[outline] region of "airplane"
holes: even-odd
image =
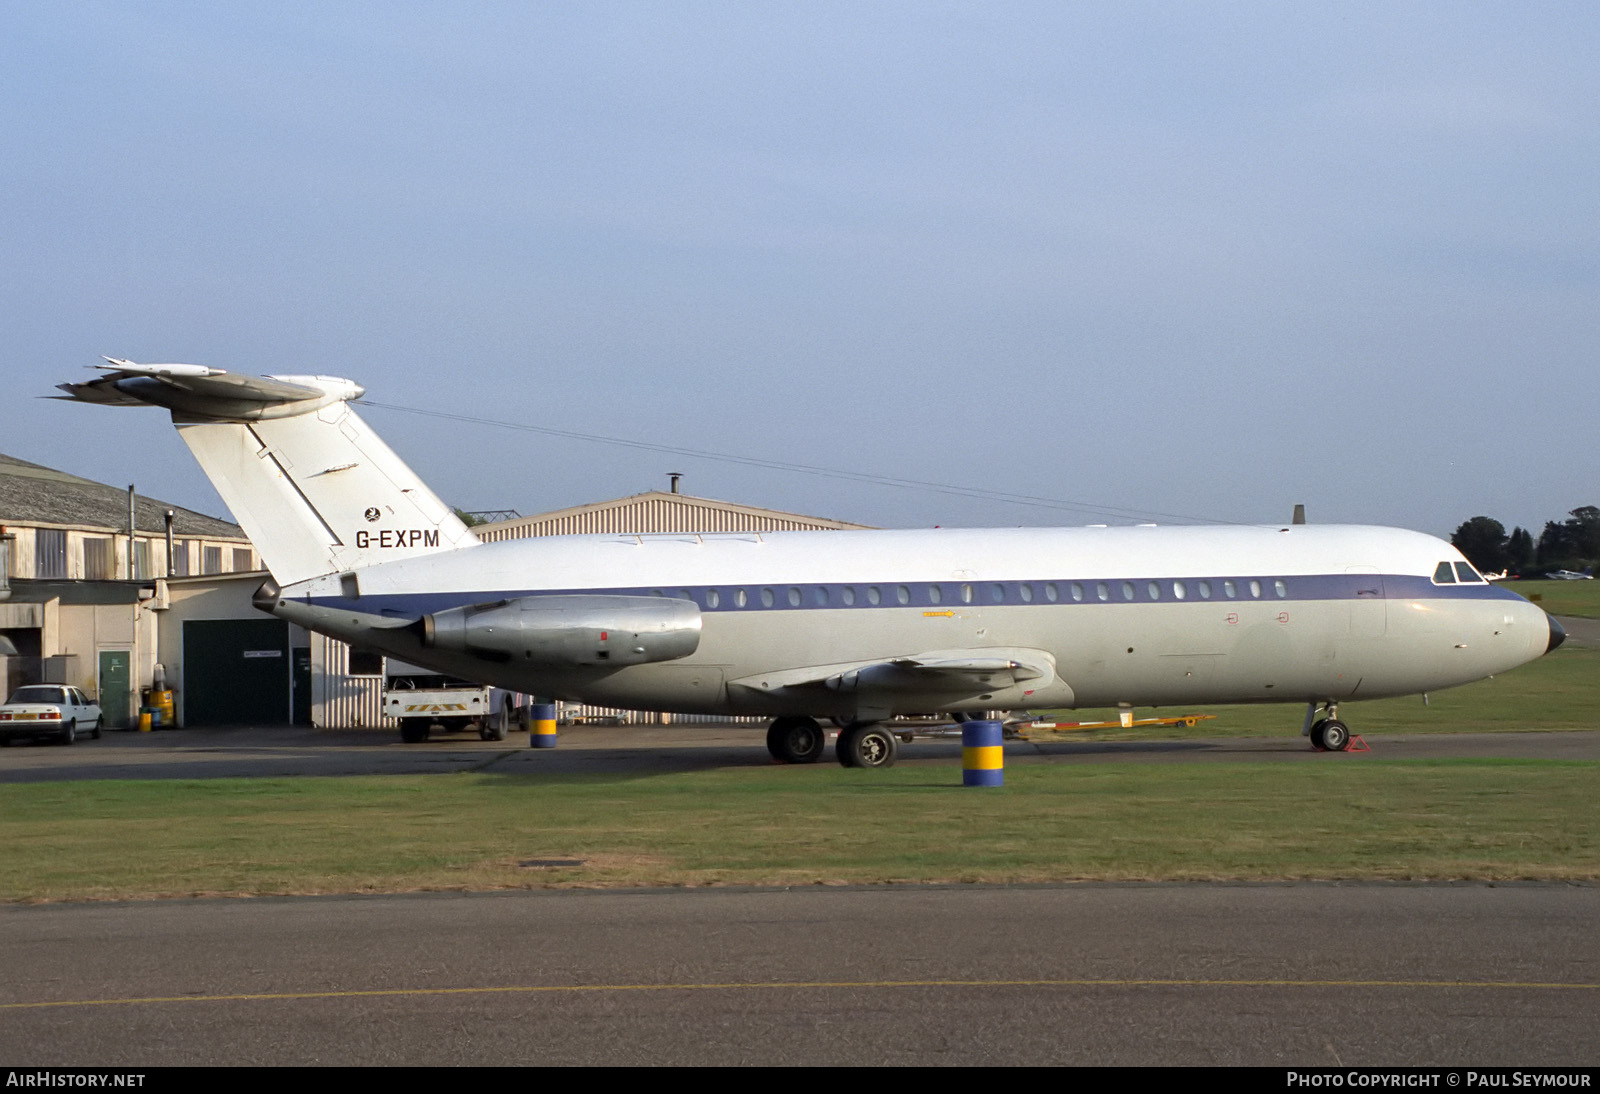
[[[815,763],[826,751],[825,717],[840,724],[835,757],[846,767],[885,767],[896,761],[897,737],[882,723],[901,713],[1220,703],[1304,703],[1303,732],[1319,750],[1344,751],[1351,739],[1339,703],[1429,692],[1478,680],[1539,658],[1563,642],[1562,626],[1524,598],[1486,581],[1452,545],[1415,531],[1363,526],[1280,525],[576,535],[482,543],[360,418],[351,405],[365,390],[348,379],[309,375],[245,376],[196,365],[143,365],[107,357],[106,376],[59,386],[69,398],[106,405],[164,407],[272,574],[252,599],[257,608],[315,631],[451,675],[526,693],[622,708],[768,717],[767,748],[778,762]]]
[[[1579,572],[1567,570],[1558,570],[1543,574],[1545,579],[1570,581],[1583,580],[1593,580],[1593,574],[1587,571]]]

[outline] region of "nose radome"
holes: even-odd
[[[1559,622],[1552,616],[1547,616],[1549,627],[1549,640],[1546,652],[1552,651],[1561,645],[1566,638],[1566,632]]]

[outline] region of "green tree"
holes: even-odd
[[[1535,546],[1531,534],[1519,525],[1509,535],[1506,548],[1507,556],[1507,569],[1516,574],[1522,574],[1531,571],[1535,564]]]
[[[1460,525],[1451,538],[1451,542],[1481,572],[1496,572],[1508,568],[1507,535],[1502,523],[1486,516],[1476,516]]]

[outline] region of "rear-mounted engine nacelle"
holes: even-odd
[[[699,607],[689,601],[657,597],[560,595],[526,597],[446,610],[422,617],[419,623],[425,647],[467,653],[495,661],[526,661],[553,665],[620,666],[671,660],[691,655],[698,646],[702,623]]]

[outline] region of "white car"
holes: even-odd
[[[9,745],[14,738],[52,738],[67,746],[74,743],[79,733],[87,733],[98,740],[104,727],[101,708],[76,687],[49,684],[20,687],[0,709],[0,745]]]

